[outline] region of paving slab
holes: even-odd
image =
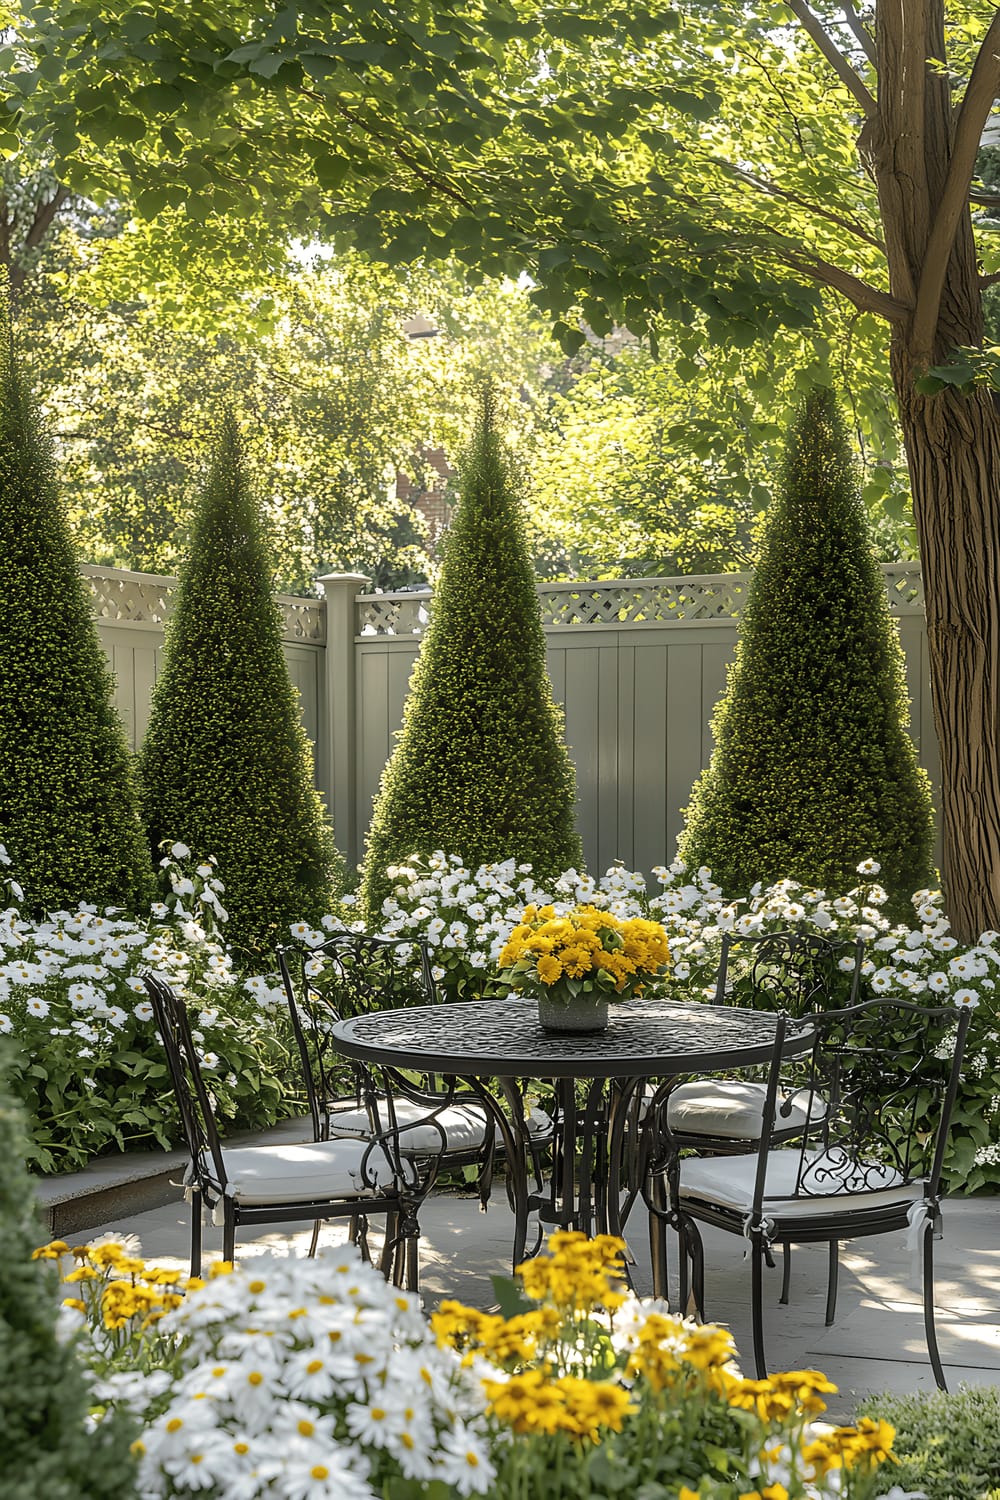
[[[821,1368],[841,1389],[830,1408],[833,1418],[849,1418],[861,1396],[880,1391],[907,1393],[935,1388],[924,1344],[922,1309],[904,1236],[900,1233],[842,1244],[837,1322],[825,1327],[827,1247],[801,1245],[794,1248],[790,1303],[780,1307],[781,1263],[765,1280],[765,1323],[768,1360],[771,1368]],[[945,1238],[936,1244],[940,1344],[950,1384],[1000,1385],[1000,1198],[950,1201],[945,1208]],[[479,1308],[494,1305],[493,1274],[510,1274],[512,1218],[501,1188],[483,1214],[475,1196],[436,1193],[422,1208],[421,1272],[423,1294],[429,1306],[442,1297],[455,1297]],[[709,1227],[705,1231],[706,1313],[732,1329],[746,1369],[751,1359],[749,1271],[742,1240]],[[88,1237],[109,1233],[137,1233],[146,1257],[164,1265],[186,1265],[189,1235],[187,1206],[180,1202],[148,1212],[128,1215],[96,1227]],[[305,1255],[311,1235],[311,1223],[245,1233],[237,1244],[240,1258],[264,1251]],[[636,1291],[647,1295],[651,1286],[649,1257],[641,1215],[630,1224]],[[221,1254],[221,1230],[206,1225],[204,1244],[207,1258]],[[330,1224],[324,1228],[320,1245],[341,1243],[346,1237],[346,1225]],[[670,1244],[671,1270],[676,1273],[675,1246]]]

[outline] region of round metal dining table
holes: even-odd
[[[471,1087],[494,1120],[507,1156],[509,1193],[515,1216],[514,1265],[525,1257],[530,1216],[538,1215],[539,1243],[546,1228],[620,1230],[618,1202],[621,1143],[630,1106],[649,1080],[681,1079],[704,1073],[730,1072],[769,1062],[775,1047],[777,1017],[772,1013],[659,997],[642,997],[611,1004],[608,1029],[597,1033],[546,1032],[540,1024],[534,1001],[515,996],[376,1011],[335,1023],[330,1033],[333,1046],[344,1056],[458,1078]],[[523,1086],[526,1080],[552,1080],[555,1097],[555,1130],[550,1183],[530,1188],[531,1132],[527,1129]],[[788,1021],[784,1051],[789,1056],[807,1051],[814,1037],[808,1020]]]

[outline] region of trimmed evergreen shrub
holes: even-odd
[[[50,448],[11,346],[9,327],[0,326],[0,837],[14,862],[27,902],[36,914],[85,902],[120,905],[134,912],[147,906],[152,894],[152,870],[139,821],[129,748],[114,706],[113,685],[54,480]]]
[[[804,400],[790,435],[780,486],[765,524],[758,563],[740,622],[736,655],[714,717],[715,748],[710,765],[696,782],[679,850],[690,866],[707,865],[728,895],[785,877],[840,893],[857,884],[857,864],[870,855],[881,863],[881,880],[898,904],[931,881],[932,824],[929,782],[906,731],[908,708],[901,647],[889,610],[883,576],[869,543],[857,480],[836,398],[826,389],[816,389]]]
[[[1,1490],[5,1500],[126,1500],[135,1493],[135,1464],[128,1449],[134,1435],[126,1416],[112,1413],[90,1432],[85,1425],[91,1400],[86,1377],[73,1346],[57,1339],[58,1280],[51,1260],[31,1260],[31,1253],[46,1238],[37,1218],[28,1174],[24,1165],[26,1143],[20,1117],[0,1070],[0,1293],[0,1431],[4,1435]]]
[[[272,595],[273,572],[262,512],[250,485],[242,441],[233,417],[224,420],[203,496],[193,524],[189,559],[182,573],[175,608],[166,629],[162,667],[157,679],[139,765],[144,815],[153,847],[180,841],[199,857],[216,856],[228,913],[227,940],[239,950],[259,952],[269,949],[293,921],[317,921],[333,901],[341,870],[327,814],[313,783],[311,747],[300,719],[299,703],[283,655],[280,613]]]
[[[536,880],[543,881],[582,861],[581,844],[574,825],[575,772],[562,738],[562,712],[552,699],[535,579],[525,539],[512,465],[498,433],[495,394],[489,385],[483,391],[477,427],[462,470],[460,502],[446,542],[430,620],[413,673],[397,745],[383,775],[368,836],[363,895],[372,916],[391,887],[385,869],[403,859],[440,850],[462,856],[469,866],[511,858],[531,862]]]

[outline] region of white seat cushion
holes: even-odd
[[[442,1149],[441,1129],[445,1134],[444,1151],[454,1153],[478,1150],[484,1143],[487,1128],[485,1107],[477,1101],[451,1105],[434,1113],[428,1104],[405,1098],[395,1099],[395,1112],[400,1131],[400,1150],[415,1154],[434,1154]],[[361,1108],[350,1108],[342,1110],[333,1109],[329,1116],[329,1131],[334,1137],[361,1140],[369,1138],[371,1131],[367,1111]],[[551,1132],[551,1120],[543,1111],[533,1108],[527,1122],[529,1135],[543,1137]],[[380,1100],[379,1112],[384,1128],[388,1128],[388,1112]],[[497,1144],[501,1140],[497,1131]]]
[[[368,1147],[362,1142],[339,1140],[223,1149],[223,1160],[228,1181],[228,1194],[247,1206],[370,1195],[374,1188],[365,1188],[362,1162]],[[377,1147],[370,1154],[366,1167],[368,1179],[384,1191],[392,1189],[395,1181],[390,1164],[381,1149]]]
[[[801,1154],[794,1148],[769,1152],[763,1211],[766,1215],[787,1217],[842,1213],[852,1206],[861,1209],[911,1203],[923,1196],[923,1183],[905,1184],[896,1169],[879,1162],[859,1163],[856,1169],[837,1151],[810,1154],[805,1181],[809,1193],[794,1198]],[[758,1158],[753,1155],[681,1159],[679,1197],[699,1200],[741,1213],[751,1213]]]
[[[766,1093],[766,1084],[706,1078],[682,1084],[668,1097],[667,1116],[670,1129],[678,1133],[703,1135],[725,1139],[757,1141],[760,1137]],[[803,1088],[791,1094],[779,1094],[774,1124],[775,1132],[801,1127],[809,1120],[815,1122],[827,1114],[827,1105],[822,1096]]]

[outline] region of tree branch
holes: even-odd
[[[60,186],[51,198],[36,208],[34,218],[26,236],[20,255],[24,258],[43,241],[59,210],[70,196],[69,190]],[[27,275],[27,267],[20,263],[10,265],[10,284],[12,293],[19,291],[23,285]]]
[[[843,217],[809,200],[778,186],[720,158],[709,156],[709,160],[724,170],[731,172],[740,180],[770,196],[774,196],[802,207],[811,213],[849,232],[859,239],[884,253],[886,248],[883,241],[870,233],[854,221]]]
[[[819,258],[806,258],[790,250],[778,250],[778,255],[788,265],[821,284],[826,285],[846,296],[859,310],[872,313],[892,323],[906,323],[912,311],[911,307],[839,267]]]
[[[341,100],[331,100],[317,91],[304,88],[299,91],[305,96],[329,109],[333,108],[346,120],[371,138],[382,143],[426,186],[467,208],[473,207],[471,201],[455,188],[443,180],[418,159],[414,152],[398,140],[380,131],[357,112],[348,108]]]
[[[979,275],[978,282],[980,288],[984,289],[1000,282],[1000,271],[992,273]]]
[[[953,147],[942,192],[928,240],[918,286],[911,337],[912,346],[918,357],[930,357],[948,264],[961,214],[967,210],[970,186],[983,130],[1000,87],[1000,11],[999,7],[995,12],[974,64],[965,95],[958,110]]]
[[[9,270],[11,263],[10,238],[10,222],[8,216],[8,201],[5,193],[0,196],[0,263]]]
[[[874,41],[855,10],[850,0],[845,0],[842,6],[845,22],[861,46],[869,62],[874,66],[876,62],[876,51]]]
[[[848,58],[843,54],[804,0],[786,0],[788,7],[796,16],[830,66],[861,107],[866,117],[871,118],[876,113],[876,103],[872,95]]]

